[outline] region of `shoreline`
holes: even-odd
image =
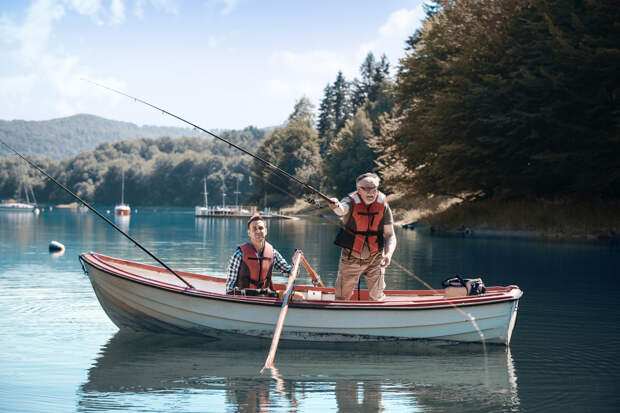
[[[436,196],[427,197],[392,194],[387,197],[393,213],[395,226],[406,228],[442,236],[482,238],[504,238],[585,242],[604,242],[615,243],[620,242],[620,201],[569,201],[530,200],[506,201],[485,200],[474,202],[464,202],[455,198]],[[325,214],[326,209],[309,209],[305,201],[299,201],[295,204],[283,209],[283,212],[292,215],[308,216]]]

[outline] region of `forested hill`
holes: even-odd
[[[19,152],[38,157],[47,157],[57,160],[63,159],[84,151],[93,150],[101,143],[144,138],[157,138],[165,136],[173,138],[178,137],[195,137],[207,135],[190,128],[175,127],[141,126],[127,122],[111,120],[88,114],[79,114],[73,116],[43,121],[30,121],[18,120],[6,121],[0,120],[0,139],[12,146]],[[12,155],[4,148],[0,148],[0,157],[6,157]]]
[[[34,162],[87,201],[109,205],[119,202],[121,195],[121,178],[124,173],[125,181],[125,200],[133,205],[165,205],[188,206],[203,203],[203,178],[206,178],[210,205],[223,203],[222,194],[227,193],[226,203],[243,202],[253,191],[252,176],[249,159],[240,152],[217,140],[195,137],[174,138],[163,137],[158,139],[148,138],[127,140],[111,143],[103,143],[93,150],[82,152],[74,156],[57,161],[46,158],[32,158]],[[22,196],[24,187],[32,187],[39,203],[66,203],[74,200],[15,156],[7,158],[0,159],[0,199],[14,198],[18,199]],[[249,127],[239,131],[222,131],[219,136],[239,146],[250,149],[258,147],[265,137],[265,130]]]

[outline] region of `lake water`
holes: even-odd
[[[239,411],[300,412],[440,412],[444,411],[495,412],[614,412],[620,409],[620,311],[618,307],[620,292],[620,245],[512,239],[488,239],[433,237],[416,231],[397,229],[398,245],[394,260],[437,288],[443,279],[456,274],[482,277],[487,285],[518,284],[524,291],[510,348],[472,344],[440,346],[431,344],[354,346],[349,344],[321,345],[281,343],[276,358],[277,375],[259,374],[269,349],[269,341],[242,343],[210,341],[204,338],[120,332],[104,314],[76,258],[81,252],[94,251],[117,257],[150,263],[151,259],[92,213],[56,209],[36,215],[0,212],[0,412],[71,412],[119,411],[142,412],[235,412]],[[247,239],[245,221],[232,219],[195,219],[191,209],[140,208],[129,220],[118,224],[174,269],[224,276],[226,263],[235,246]],[[288,260],[296,247],[301,249],[329,287],[335,283],[339,250],[331,243],[337,228],[326,218],[270,222],[268,238]],[[393,265],[388,268],[386,278],[389,289],[423,289],[413,277]],[[64,255],[55,256],[47,251],[51,239],[66,244]],[[303,272],[299,283],[309,283],[309,277]]]

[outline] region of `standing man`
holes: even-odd
[[[288,277],[292,268],[274,247],[265,240],[267,230],[264,219],[258,215],[253,215],[248,222],[248,234],[250,241],[238,247],[230,259],[227,270],[226,294],[243,294],[254,290],[254,294],[247,295],[273,294],[273,285],[271,279],[273,267]]]
[[[329,205],[336,215],[341,216],[344,224],[336,238],[335,244],[342,247],[338,273],[335,288],[336,299],[343,300],[348,300],[351,296],[361,274],[364,273],[370,299],[374,301],[381,301],[385,299],[384,291],[385,287],[384,273],[386,268],[390,263],[397,243],[393,227],[393,219],[391,210],[387,203],[386,195],[378,191],[380,180],[375,173],[365,173],[357,178],[356,182],[357,190],[340,201],[336,198],[331,198]]]

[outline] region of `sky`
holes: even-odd
[[[419,27],[424,16],[421,0],[393,0],[371,1],[347,0],[261,0],[0,0],[0,120],[45,120],[85,113],[142,125],[187,126],[179,121],[139,103],[88,83],[83,78],[103,84],[144,100],[207,129],[241,129],[250,125],[258,127],[281,125],[293,110],[295,102],[305,96],[318,108],[326,84],[334,82],[340,69],[348,81],[359,76],[359,67],[370,50],[377,58],[386,53],[394,75],[399,58],[404,57],[405,40]]]

